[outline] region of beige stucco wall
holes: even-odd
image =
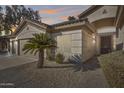
[[[56,38],[57,42],[57,48],[56,53],[62,53],[66,58],[66,59],[73,55],[81,55],[83,61],[85,61],[91,58],[95,55],[96,55],[96,41],[95,34],[91,33],[90,30],[86,29],[87,28],[83,28],[79,30],[63,31],[58,32],[60,33],[55,33],[52,35]]]
[[[83,30],[82,33],[82,49],[83,57],[83,61],[85,61],[91,58],[96,54],[96,49],[95,48],[96,44],[95,46],[96,42],[95,39],[94,34],[88,34],[87,31]]]
[[[104,26],[104,27],[97,29],[97,33],[112,33],[116,32],[116,27],[112,26]]]
[[[117,45],[121,44],[122,42],[123,44],[123,51],[124,49],[124,24],[120,30],[119,28],[118,38],[116,40]]]
[[[17,39],[31,38],[32,36],[32,34],[37,33],[43,33],[47,32],[43,29],[37,29],[39,28],[32,25],[26,25],[22,31],[20,31],[22,32],[18,34],[16,38]]]
[[[118,38],[116,40],[117,44],[123,43],[124,41],[124,25],[120,30],[119,28]]]
[[[82,55],[82,36],[81,32],[82,34],[81,30],[73,30],[71,31],[63,31],[56,33],[52,34],[55,38],[57,42],[57,44],[56,55],[57,53],[61,53],[65,56],[65,60],[66,60],[73,55]]]
[[[115,17],[116,16],[117,6],[103,6],[103,7],[94,12],[88,16],[87,17],[90,22],[91,22],[101,19],[106,18]],[[102,12],[106,11],[106,13],[104,13]]]

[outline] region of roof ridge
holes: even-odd
[[[81,19],[71,20],[65,21],[51,25],[52,27],[56,26],[67,25],[65,24],[77,23],[78,22],[87,21],[87,18],[85,18]]]

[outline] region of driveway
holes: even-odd
[[[33,62],[37,60],[38,59],[31,58],[24,56],[12,56],[8,55],[10,56],[4,55],[3,57],[1,54],[0,59],[0,70],[3,70],[4,69],[13,67],[18,66],[24,64]]]

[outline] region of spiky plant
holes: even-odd
[[[28,43],[24,45],[23,49],[24,53],[26,53],[30,52],[32,54],[37,55],[35,54],[39,53],[39,59],[37,65],[38,68],[42,68],[44,63],[44,50],[50,48],[56,47],[56,42],[51,36],[46,33],[44,34],[45,33],[42,33],[38,34],[33,34],[33,38],[32,38],[26,42]]]

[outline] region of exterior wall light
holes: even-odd
[[[97,41],[93,40],[93,44],[97,43],[95,42]]]
[[[95,35],[93,34],[92,38],[95,39]]]
[[[92,41],[94,45],[96,42],[95,38],[96,40],[96,38],[94,34],[92,36],[93,41]]]

